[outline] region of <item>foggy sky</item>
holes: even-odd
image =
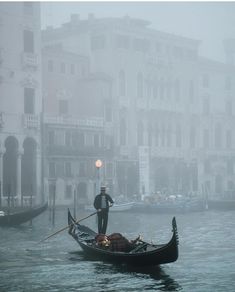
[[[223,40],[226,38],[235,38],[235,2],[127,2],[123,1],[117,2],[76,2],[41,2],[42,27],[44,28],[49,25],[58,26],[64,22],[68,22],[70,18],[70,14],[77,13],[80,15],[80,19],[86,19],[89,13],[94,13],[96,18],[107,17],[121,17],[128,15],[131,17],[140,18],[152,22],[151,27],[158,30],[182,36],[188,37],[202,41],[199,51],[200,55],[208,57],[215,60],[224,61],[225,57],[223,47]]]

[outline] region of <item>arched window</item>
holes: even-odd
[[[125,96],[126,94],[126,79],[125,74],[123,70],[122,69],[119,73],[119,95],[121,96]]]
[[[139,98],[143,98],[143,77],[142,73],[139,72],[137,76],[137,97]]]

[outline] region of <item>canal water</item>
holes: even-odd
[[[108,292],[119,291],[174,291],[197,292],[235,292],[235,211],[220,212],[214,211],[186,214],[176,214],[179,236],[179,259],[174,263],[163,265],[159,268],[140,268],[115,265],[98,261],[89,261],[84,259],[81,251],[76,242],[64,231],[42,243],[37,242],[65,226],[67,222],[67,208],[56,211],[56,226],[53,228],[49,219],[49,210],[34,220],[32,226],[28,224],[17,228],[0,228],[0,292],[35,291],[104,291]],[[173,214],[144,214],[122,213],[110,213],[109,220],[108,233],[119,232],[131,239],[140,234],[145,240],[155,243],[166,243],[171,237],[171,222]],[[89,226],[96,229],[96,217],[90,217],[83,222]],[[76,216],[81,219],[90,213],[81,213]]]

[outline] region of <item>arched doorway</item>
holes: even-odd
[[[78,184],[77,189],[77,200],[78,208],[81,208],[88,203],[87,190],[87,186],[85,182],[82,182]]]
[[[21,173],[21,177],[22,195],[25,196],[32,197],[30,196],[35,196],[36,192],[36,143],[34,139],[30,138],[26,138],[23,143],[24,153],[22,156],[22,160],[21,165],[22,168]]]
[[[12,136],[10,136],[6,139],[5,144],[6,152],[4,153],[3,160],[3,196],[6,197],[11,195],[12,196],[16,196],[17,180],[17,158],[18,146],[18,142],[16,138]]]

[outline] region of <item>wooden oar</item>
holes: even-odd
[[[43,239],[38,242],[39,243],[41,243],[50,238],[65,230],[71,226],[71,225],[76,224],[77,224],[82,221],[98,213],[100,211],[97,211],[81,219],[79,219],[73,223],[59,230]]]

